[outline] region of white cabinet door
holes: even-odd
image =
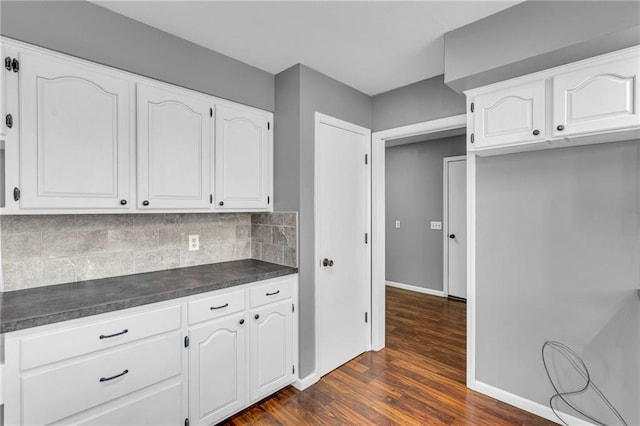
[[[130,85],[128,81],[93,65],[31,53],[22,52],[19,56],[20,62],[19,80],[20,100],[20,154],[21,208],[62,209],[129,209],[130,159],[129,97]]]
[[[137,88],[138,151],[138,209],[206,209],[210,208],[211,156],[211,139],[212,105],[208,98],[189,92],[139,84]]]
[[[226,106],[216,105],[216,154],[215,189],[214,195],[216,210],[267,210],[271,208],[272,166],[272,131],[269,120],[265,115],[254,114],[244,110],[236,109]]]
[[[292,299],[286,299],[283,301],[267,305],[261,308],[252,310],[249,319],[251,323],[250,330],[250,364],[249,368],[250,384],[250,403],[255,402],[292,382],[294,377],[293,367],[293,326]]]
[[[246,335],[245,312],[238,314],[209,322],[190,328],[189,337],[189,417],[191,424],[201,425],[214,424],[245,407],[245,373],[246,369],[245,346]]]
[[[545,140],[545,83],[543,79],[529,83],[479,95],[474,98],[474,143],[469,146],[470,150],[488,147],[502,146],[517,143]]]
[[[553,137],[559,137],[583,133],[598,132],[621,129],[640,125],[640,109],[638,78],[640,78],[640,62],[637,57],[626,59],[565,73],[553,78]]]

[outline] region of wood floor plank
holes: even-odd
[[[462,302],[388,287],[386,295],[387,311],[386,336],[386,348],[378,352],[364,353],[323,377],[319,382],[302,392],[290,386],[228,419],[222,424],[231,425],[328,425],[456,425],[491,426],[512,425],[545,426],[556,424],[466,388],[466,304]]]

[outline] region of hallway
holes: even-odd
[[[394,425],[550,425],[554,424],[546,420],[467,389],[465,384],[466,312],[465,303],[388,287],[386,291],[387,311],[386,348],[378,352],[367,352],[325,376],[317,383],[302,393],[290,386],[227,420],[226,425],[258,424],[263,425]]]

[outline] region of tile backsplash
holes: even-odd
[[[7,291],[63,283],[227,261],[251,258],[293,266],[297,265],[297,240],[296,213],[242,214],[150,214],[128,215],[66,215],[0,216],[0,232],[2,271],[2,290]],[[188,251],[188,235],[199,234],[200,250]]]

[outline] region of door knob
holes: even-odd
[[[326,267],[328,267],[326,266],[332,267],[334,263],[334,261],[326,258],[324,260],[323,258],[322,265]]]
[[[454,239],[455,238],[455,234],[450,234],[449,237],[450,239]]]

